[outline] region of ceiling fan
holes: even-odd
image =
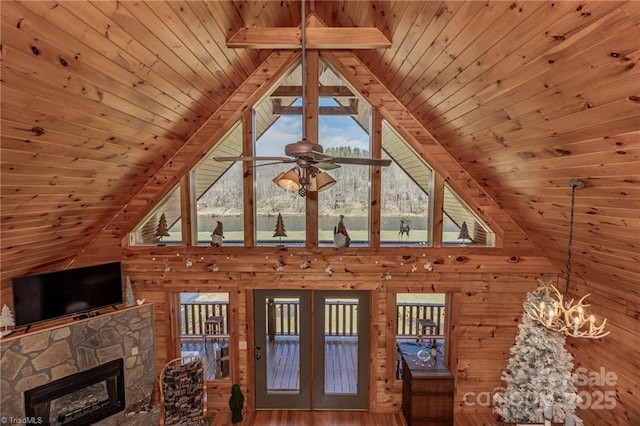
[[[211,157],[217,161],[271,161],[277,163],[294,163],[301,168],[305,168],[312,166],[320,169],[329,170],[337,168],[342,164],[381,166],[390,166],[391,160],[387,159],[379,159],[355,157],[335,157],[330,155],[324,154],[324,148],[319,144],[304,139],[285,145],[285,154],[289,157],[250,156],[228,157]]]
[[[328,170],[338,168],[342,164],[377,166],[387,166],[391,165],[391,160],[355,157],[337,157],[325,154],[322,145],[307,140],[305,123],[306,111],[306,70],[305,1],[302,0],[302,9],[301,39],[302,57],[302,139],[294,143],[286,144],[284,153],[287,157],[246,156],[232,157],[211,157],[217,161],[268,161],[272,163],[260,164],[258,166],[262,165],[282,163],[296,163],[295,167],[288,171],[279,173],[272,181],[286,190],[298,191],[300,196],[305,196],[308,191],[323,191],[335,185],[336,181],[326,173],[319,169]]]

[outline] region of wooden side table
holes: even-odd
[[[412,354],[402,353],[403,375],[402,400],[402,411],[409,426],[429,425],[434,426],[453,426],[453,398],[454,384],[452,375],[442,360],[438,359],[431,365],[427,365]]]

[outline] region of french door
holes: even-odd
[[[369,337],[369,293],[365,291],[260,290],[254,290],[254,326],[255,346],[252,351],[255,359],[256,409],[368,409]]]

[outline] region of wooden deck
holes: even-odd
[[[299,375],[299,367],[300,351],[299,338],[294,336],[276,336],[273,341],[268,343],[267,348],[268,371],[267,372],[267,392],[280,391],[289,391],[298,390],[300,386]]]
[[[212,339],[205,340],[201,338],[183,338],[181,341],[181,356],[199,354],[205,359],[207,367],[207,380],[214,380],[217,378],[228,378],[229,364],[228,356],[223,360],[227,363],[219,362],[224,355],[228,355],[228,339],[219,339],[217,342]],[[219,350],[221,343],[222,346],[227,345],[227,352],[226,354]]]
[[[357,349],[357,341],[355,337],[347,337],[327,336],[325,342],[325,393],[332,393],[351,394],[356,393]],[[267,356],[269,361],[267,377],[268,391],[283,391],[299,389],[299,359],[300,353],[299,340],[298,336],[276,336],[273,342],[269,343],[267,347]]]
[[[357,378],[356,374],[358,365],[357,339],[350,337],[327,337],[325,341],[325,393],[330,394],[334,393],[347,394],[353,394],[357,393]]]
[[[357,349],[357,340],[353,337],[345,337],[327,336],[325,343],[325,393],[356,393]],[[295,336],[276,336],[274,340],[267,345],[267,358],[269,362],[267,384],[269,391],[283,391],[299,389],[299,361],[300,351],[299,338]],[[208,369],[207,380],[214,380],[219,374],[224,372],[217,360],[218,353],[215,349],[213,341],[209,338],[206,342],[201,338],[182,338],[182,355],[198,353],[205,359]]]

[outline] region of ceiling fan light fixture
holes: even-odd
[[[300,180],[297,169],[293,168],[286,172],[278,174],[274,180],[278,186],[286,190],[291,191],[298,191],[301,187]]]
[[[285,172],[281,172],[277,174],[272,180],[276,185],[279,185],[279,182],[281,178],[285,175]]]
[[[309,191],[314,191],[321,192],[329,189],[334,186],[337,182],[327,173],[321,171],[317,171],[317,172],[311,175],[309,185],[308,187]]]

